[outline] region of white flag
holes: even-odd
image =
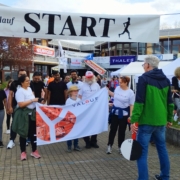
[[[71,105],[61,106],[53,105],[55,106],[50,106],[39,104],[36,105],[36,119],[37,141],[37,145],[42,145],[60,142],[88,136],[98,134],[104,131],[108,131],[108,93],[106,88],[103,88],[92,96],[86,99],[87,100],[80,101]]]

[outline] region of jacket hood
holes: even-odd
[[[152,70],[144,73],[143,75],[157,80],[162,80],[166,79],[166,77],[162,70],[163,69],[160,69],[156,68]]]

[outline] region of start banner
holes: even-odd
[[[36,119],[37,141],[37,145],[42,145],[60,142],[84,137],[101,133],[101,132],[108,131],[108,93],[106,88],[103,88],[92,96],[85,100],[70,105],[62,106],[56,106],[58,105],[50,106],[38,104],[36,106]]]
[[[133,42],[144,42],[155,43],[159,42],[159,29],[160,15],[115,15],[93,14],[85,14],[66,13],[41,10],[36,10],[22,9],[0,6],[0,36],[13,37],[37,38],[48,39],[80,40],[91,41],[102,41]]]
[[[45,46],[35,45],[34,44],[33,49],[34,54],[37,54],[45,56],[55,57],[55,50],[52,48],[47,47]]]

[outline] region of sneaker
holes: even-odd
[[[111,154],[112,152],[112,147],[109,145],[106,152],[107,154]]]
[[[72,152],[72,148],[70,147],[68,147],[67,152],[70,153]]]
[[[0,148],[3,148],[4,146],[2,141],[0,141]]]
[[[21,155],[21,161],[26,160],[27,159],[26,152],[22,152]]]
[[[96,144],[98,143],[93,143],[92,142],[91,147],[95,148],[99,148],[100,147]]]
[[[162,180],[162,179],[159,175],[155,175],[155,180]]]
[[[35,151],[30,154],[30,155],[35,158],[37,159],[41,158],[41,157],[38,152],[38,150]]]
[[[10,134],[10,129],[8,129],[7,131],[6,129],[6,134]]]
[[[7,146],[7,149],[12,149],[15,145],[16,144],[12,141],[14,140],[10,140]]]
[[[75,149],[73,150],[77,151],[81,151],[82,149],[78,146],[77,146],[73,148]]]

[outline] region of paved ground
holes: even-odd
[[[108,155],[105,153],[108,133],[106,132],[98,136],[98,143],[101,147],[98,149],[85,149],[81,152],[66,153],[66,143],[60,143],[38,147],[40,153],[42,158],[38,160],[30,157],[31,149],[29,145],[27,148],[28,156],[28,160],[21,162],[20,159],[20,149],[18,143],[18,138],[16,138],[16,146],[11,150],[7,150],[6,147],[0,149],[0,179],[5,180],[52,180],[109,180],[133,180],[137,179],[137,172],[136,163],[125,160],[122,156],[118,154],[117,149],[117,145],[114,145],[112,154]],[[170,157],[171,165],[171,180],[180,180],[180,148],[175,147],[168,145],[168,149]],[[155,147],[149,146],[149,170],[150,180],[153,179],[154,175],[159,173],[159,163]],[[9,135],[3,134],[3,141],[6,146],[9,140]],[[84,147],[84,141],[81,139],[79,143],[80,147]],[[4,132],[6,130],[4,121]],[[129,132],[127,132],[127,137],[129,136]]]

